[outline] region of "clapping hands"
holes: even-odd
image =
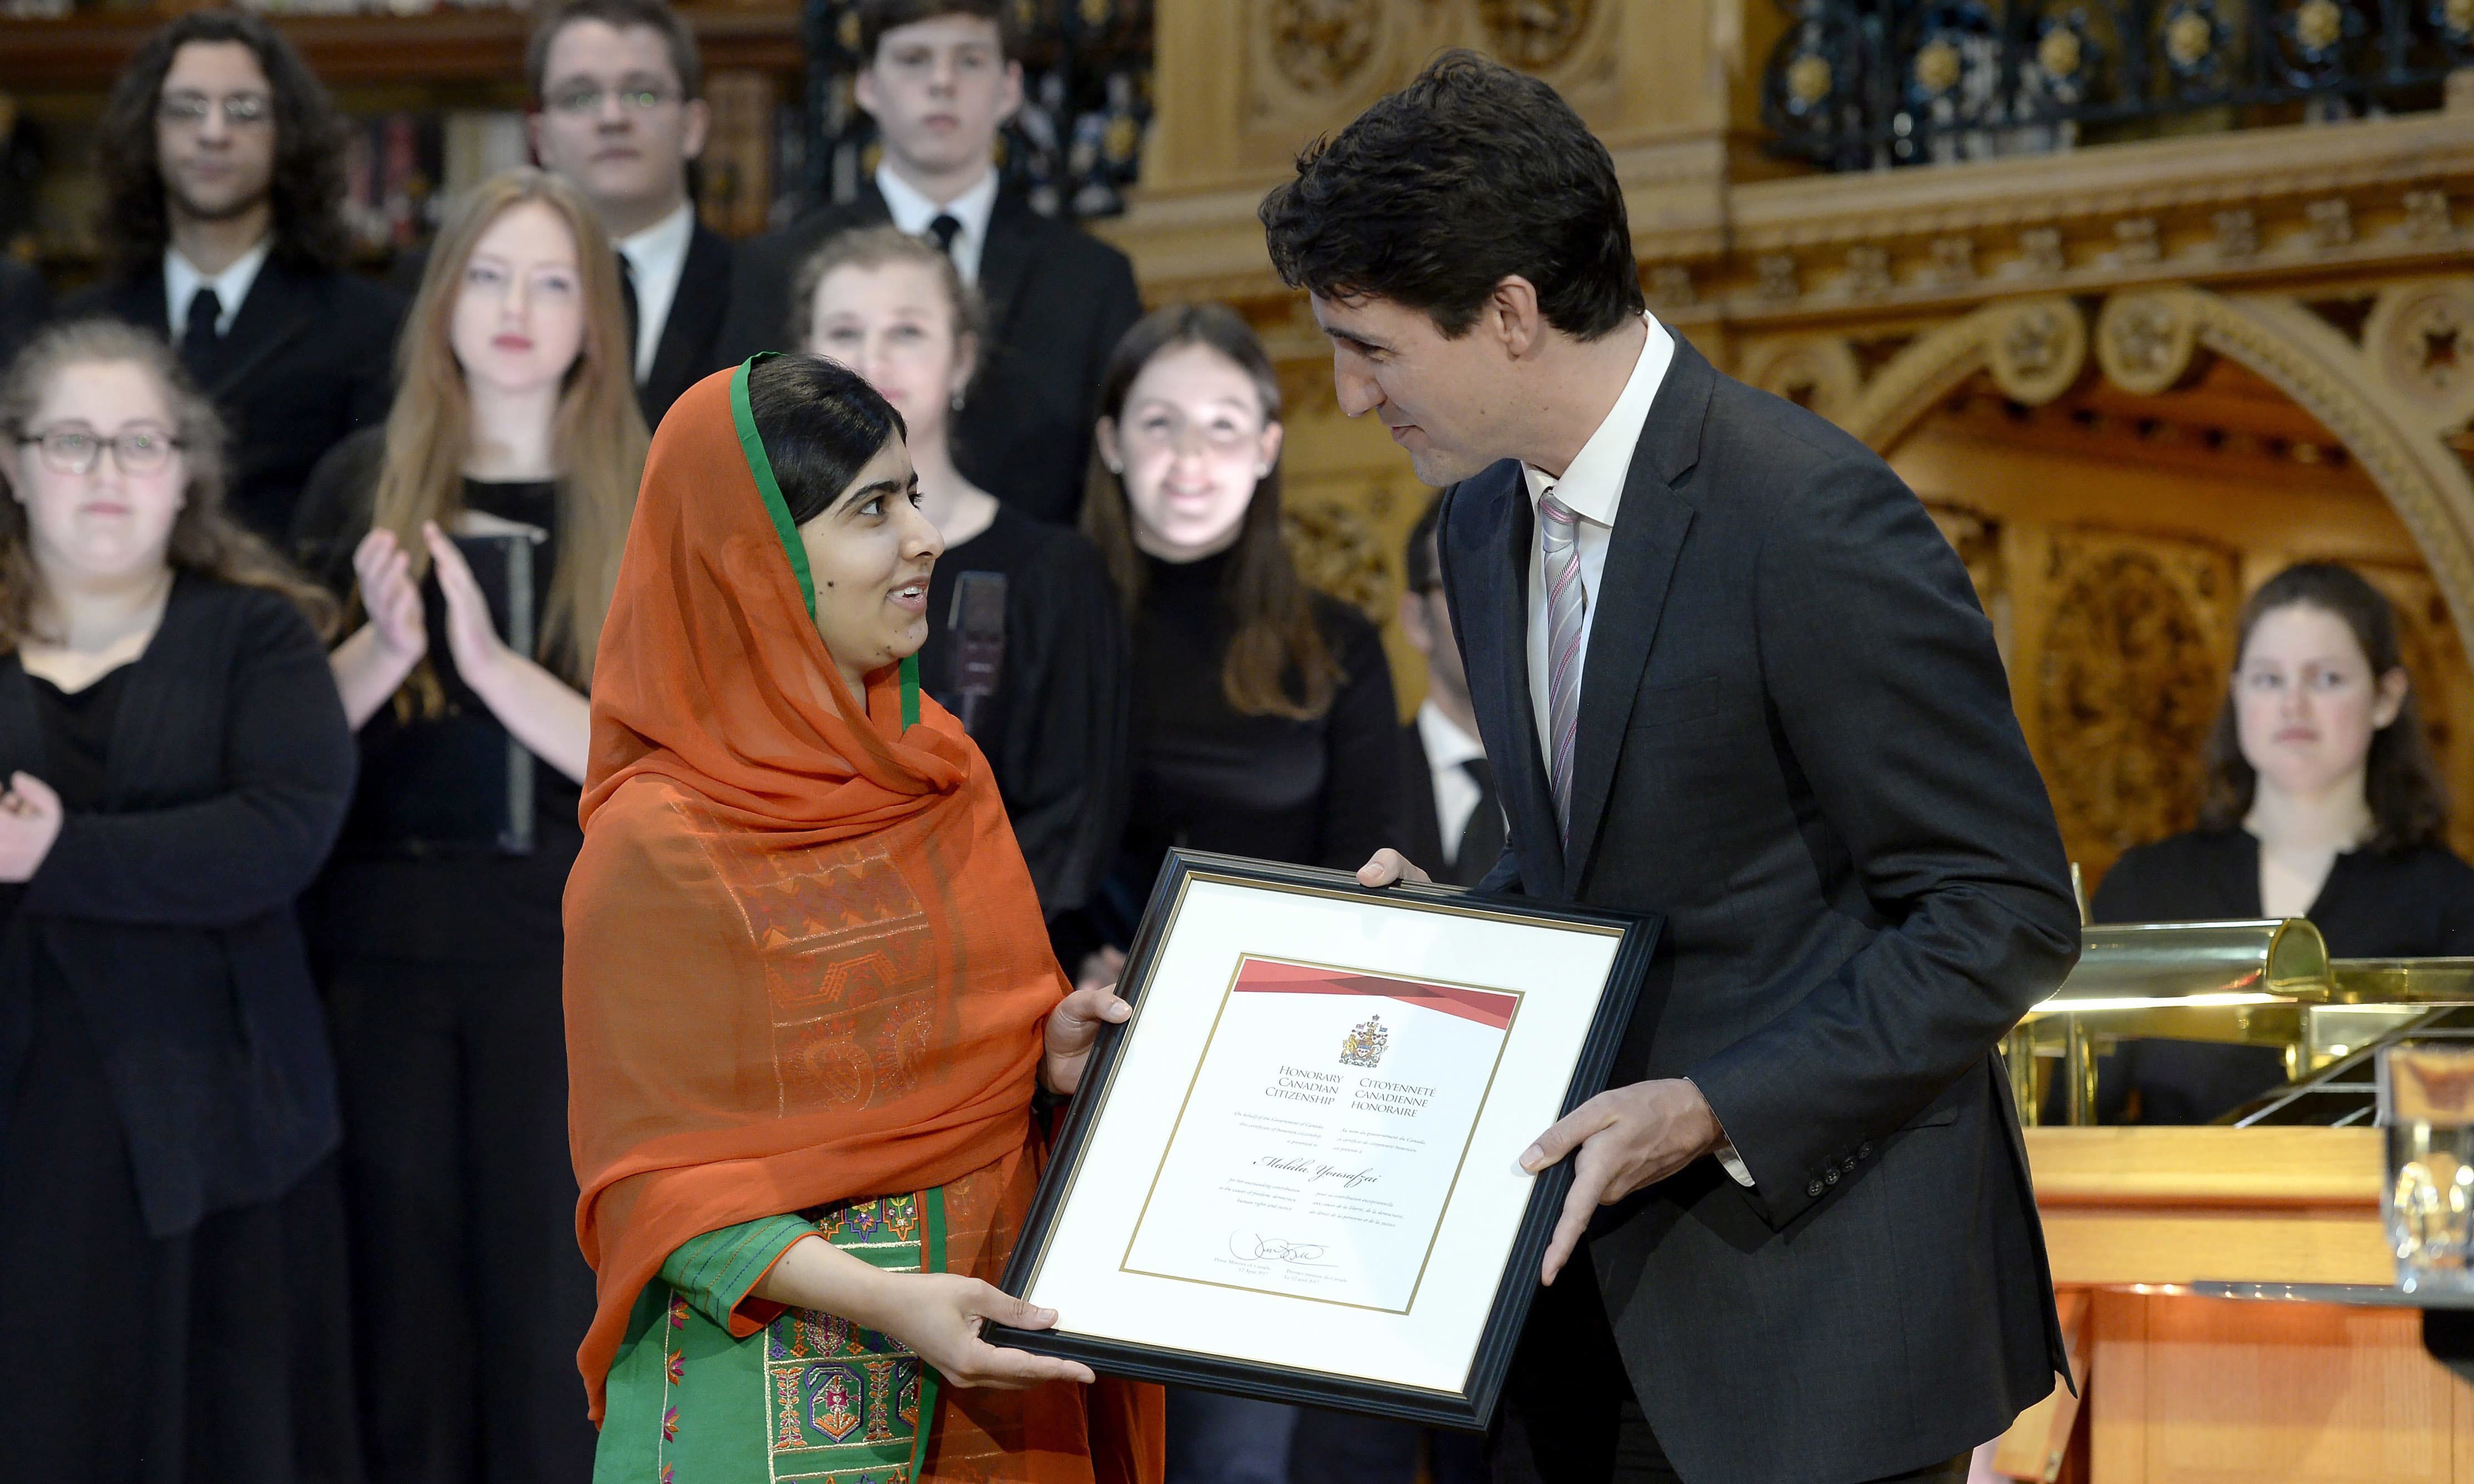
[[[487,597],[458,547],[433,521],[424,524],[423,532],[446,601],[449,648],[456,669],[468,682],[479,687],[493,670],[499,669],[511,652],[496,629]]]
[[[427,642],[424,607],[419,588],[410,575],[410,556],[391,531],[382,527],[371,530],[356,547],[352,561],[363,607],[379,645],[397,664],[406,669],[425,653]]]

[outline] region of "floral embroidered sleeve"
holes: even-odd
[[[737,1338],[749,1336],[782,1311],[780,1305],[750,1298],[748,1294],[796,1240],[816,1233],[814,1225],[793,1214],[759,1219],[700,1235],[678,1247],[661,1268],[660,1278],[687,1299],[700,1314]]]

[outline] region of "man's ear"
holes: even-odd
[[[708,103],[702,98],[687,101],[682,109],[682,156],[685,160],[692,161],[700,158],[710,138],[711,112]]]
[[[1023,104],[1024,94],[1023,69],[1018,60],[1007,59],[997,101],[995,120],[1000,128],[1013,117]]]
[[[859,70],[854,81],[853,100],[859,108],[874,118],[881,118],[879,105],[881,101],[874,79],[873,63],[873,60]]]
[[[1543,318],[1535,285],[1520,275],[1508,275],[1496,283],[1484,313],[1508,354],[1516,359],[1534,353],[1542,344],[1551,328]]]
[[[1421,655],[1432,655],[1438,637],[1430,624],[1427,604],[1422,594],[1405,588],[1397,603],[1397,622],[1403,637],[1411,646]]]
[[[543,134],[546,122],[546,102],[541,106],[526,112],[524,118],[526,136],[532,163],[536,168],[544,168]]]

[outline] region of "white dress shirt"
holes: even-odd
[[[648,376],[680,282],[695,224],[693,203],[683,202],[673,212],[651,227],[618,241],[616,247],[627,261],[636,303],[635,381],[642,383]]]
[[[1575,540],[1587,599],[1577,664],[1586,666],[1590,629],[1599,611],[1606,558],[1628,474],[1652,404],[1674,356],[1674,339],[1653,316],[1643,315],[1649,334],[1619,399],[1559,479],[1524,463],[1523,473],[1533,508],[1548,490],[1578,517]],[[1552,752],[1549,692],[1549,625],[1541,519],[1535,522],[1541,535],[1533,541],[1529,563],[1527,647],[1529,684],[1540,751],[1551,773]],[[1729,1140],[1714,1152],[1730,1177],[1747,1189],[1756,1183]],[[1586,670],[1575,679],[1586,685]]]
[[[1485,758],[1482,742],[1454,723],[1430,698],[1422,702],[1415,717],[1423,750],[1430,765],[1432,787],[1442,846],[1457,866],[1456,851],[1470,819],[1482,798],[1480,788],[1463,765]]]
[[[905,182],[886,165],[881,162],[873,177],[896,228],[915,237],[927,234],[930,223],[939,214],[950,215],[960,225],[951,246],[951,256],[963,282],[976,284],[999,186],[998,175],[992,166],[978,183],[954,200],[940,206]]]
[[[269,255],[272,237],[264,239],[214,277],[206,276],[174,247],[165,247],[163,269],[166,288],[169,339],[177,346],[186,334],[189,306],[200,288],[213,288],[220,304],[220,313],[215,329],[218,337],[227,334]]]
[[[1576,539],[1586,599],[1576,680],[1585,681],[1589,633],[1598,611],[1602,574],[1629,468],[1651,406],[1673,357],[1673,337],[1653,316],[1643,315],[1648,336],[1620,397],[1560,478],[1524,463],[1523,472],[1533,510],[1547,490],[1578,516]],[[1529,559],[1527,651],[1528,676],[1538,740],[1551,774],[1553,742],[1549,695],[1550,676],[1548,586],[1543,568],[1542,519]]]

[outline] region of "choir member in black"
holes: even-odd
[[[958,425],[957,464],[972,481],[1036,519],[1071,525],[1080,508],[1091,446],[1095,393],[1106,356],[1142,311],[1134,277],[1126,255],[1068,223],[1039,213],[1020,192],[1001,188],[995,161],[999,130],[1022,102],[1014,0],[859,0],[842,11],[861,64],[852,98],[876,123],[881,161],[849,201],[826,205],[780,229],[740,244],[723,349],[726,365],[761,350],[788,348],[796,268],[826,239],[851,228],[887,223],[938,242],[987,306],[979,367]]]
[[[1401,832],[1397,718],[1388,665],[1375,625],[1361,613],[1303,583],[1280,532],[1280,398],[1272,366],[1255,333],[1228,308],[1209,304],[1167,306],[1141,320],[1116,348],[1101,382],[1100,454],[1083,514],[1132,623],[1134,784],[1125,843],[1092,915],[1104,946],[1081,961],[1083,983],[1111,981],[1167,851],[1172,845],[1350,870]],[[1297,1408],[1175,1389],[1170,1398],[1169,1475],[1173,1484],[1284,1479]]]
[[[2447,813],[2409,676],[2401,662],[2397,620],[2388,600],[2359,574],[2338,564],[2289,567],[2255,593],[2243,611],[2230,692],[2208,742],[2206,790],[2197,829],[2127,851],[2106,874],[2091,903],[2093,920],[2107,923],[2307,916],[2338,958],[2474,955],[2474,871],[2442,843]],[[2098,1113],[2108,1121],[2184,1124],[2213,1121],[2286,1080],[2281,1058],[2271,1050],[2151,1039],[2125,1043],[2105,1070]]]
[[[12,1479],[285,1484],[357,1480],[343,1216],[332,1157],[339,1134],[333,1068],[294,907],[334,840],[352,793],[353,751],[318,633],[335,605],[222,512],[225,448],[220,421],[156,337],[105,320],[42,331],[0,382],[0,1297],[12,1335],[0,1353]]]
[[[1441,512],[1441,498],[1431,502],[1410,534],[1405,552],[1405,584],[1397,611],[1402,637],[1426,659],[1427,695],[1400,735],[1406,832],[1401,849],[1412,861],[1437,861],[1432,879],[1473,887],[1493,867],[1505,845],[1508,828],[1480,739],[1461,653],[1442,582],[1436,541]]]
[[[594,1282],[575,1247],[564,1069],[562,889],[581,841],[577,814],[589,739],[586,689],[648,441],[633,393],[616,258],[589,205],[559,178],[526,168],[486,182],[442,229],[404,334],[400,394],[382,432],[352,440],[323,464],[303,505],[302,547],[327,570],[355,579],[364,622],[332,653],[334,674],[362,742],[362,782],[345,834],[314,902],[347,1113],[346,1180],[357,1255],[365,1428],[374,1478],[425,1483],[582,1484],[594,1458],[572,1357],[594,1309]],[[521,618],[519,549],[531,573],[533,640],[519,650],[507,637]]]
[[[325,91],[288,42],[260,17],[216,9],[186,13],[153,34],[116,82],[98,127],[97,158],[105,194],[100,235],[115,258],[109,278],[64,302],[63,318],[107,314],[166,336],[230,427],[234,448],[229,507],[250,527],[279,540],[286,533],[300,489],[318,460],[350,432],[383,421],[389,401],[388,356],[400,308],[395,296],[346,268],[349,237],[343,219],[346,128]]]
[[[689,187],[689,168],[705,148],[711,122],[695,38],[688,24],[664,0],[564,0],[536,30],[527,49],[526,71],[535,108],[528,120],[535,155],[544,167],[567,179],[594,205],[621,256],[631,291],[634,330],[631,362],[644,421],[653,426],[687,386],[721,366],[719,337],[730,296],[734,257],[730,242],[699,222]]]
[[[930,585],[930,638],[918,656],[923,686],[965,724],[988,759],[1046,914],[1053,924],[1084,908],[1114,861],[1124,819],[1128,780],[1128,646],[1123,616],[1098,551],[1079,533],[1031,519],[990,496],[957,471],[949,449],[980,343],[979,301],[937,248],[890,227],[876,227],[832,238],[801,270],[796,300],[806,309],[796,336],[806,349],[856,369],[905,416],[922,510],[946,538]]]

